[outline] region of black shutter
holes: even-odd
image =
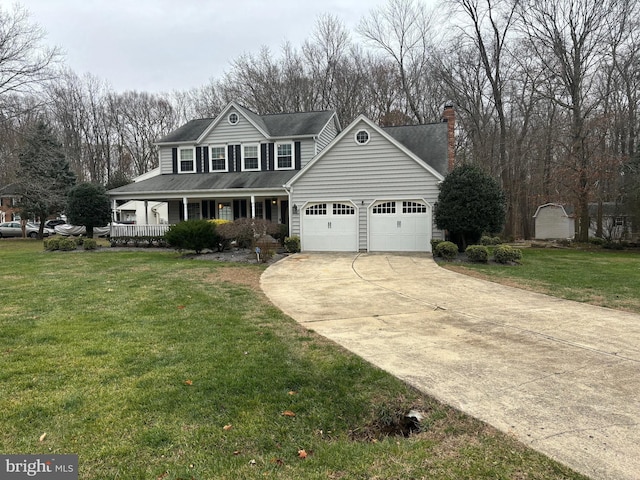
[[[295,169],[300,171],[301,167],[301,142],[297,141],[296,141],[294,145],[295,157]]]
[[[179,203],[179,219],[180,221],[184,221],[184,204],[182,200],[180,200]]]
[[[237,220],[239,217],[240,219],[240,201],[238,200],[234,200],[233,203],[233,216],[234,220]]]
[[[235,170],[239,172],[240,171],[242,170],[242,159],[241,154],[242,156],[241,149],[241,145],[235,145],[235,157],[236,163]]]
[[[173,147],[175,148],[172,148],[172,171],[174,174],[178,173],[178,151],[177,147]]]
[[[267,148],[267,144],[262,144],[260,145],[261,151],[261,160],[262,164],[261,166],[261,170],[264,171],[268,170],[268,163]]]
[[[202,173],[202,147],[196,147],[196,173]]]
[[[241,211],[241,217],[244,218],[248,218],[247,211],[247,201],[243,199],[243,200],[240,201]]]
[[[270,221],[272,220],[271,203],[271,199],[265,199],[265,205],[264,209],[265,213],[265,219]]]
[[[276,160],[274,153],[274,143],[269,143],[268,145],[269,159],[270,163],[268,169],[269,170],[275,170],[275,166]]]
[[[206,147],[202,147],[203,153],[203,170],[205,173],[209,173],[209,168],[210,164],[209,159],[209,146],[204,146]]]
[[[229,144],[228,149],[228,160],[229,172],[233,172],[235,171],[234,166],[235,162],[234,157],[234,146]]]
[[[206,200],[202,202],[202,216],[204,219],[208,219],[209,217],[209,208],[208,210],[209,205],[209,201],[206,201]]]

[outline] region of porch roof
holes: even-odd
[[[228,191],[230,196],[237,196],[239,192],[249,195],[263,191],[269,191],[278,190],[285,194],[283,185],[298,171],[292,170],[285,171],[243,172],[200,173],[188,174],[167,174],[161,175],[113,189],[108,191],[109,195],[115,198],[140,198],[145,195],[155,198],[163,197],[174,198],[183,194],[204,194],[216,192]]]

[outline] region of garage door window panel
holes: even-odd
[[[353,206],[345,204],[334,203],[333,206],[333,215],[354,215],[355,213],[355,209]]]
[[[375,205],[373,208],[373,214],[395,214],[396,212],[396,202],[386,202]]]
[[[427,213],[427,209],[426,205],[421,203],[408,201],[403,201],[403,214],[420,213]]]
[[[307,207],[305,211],[306,215],[327,215],[327,204],[318,204]]]

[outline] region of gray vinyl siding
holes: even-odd
[[[317,153],[320,153],[338,134],[336,126],[335,117],[332,117],[331,121],[327,124],[318,137],[317,143],[318,145],[317,149]]]
[[[239,112],[234,109],[230,109],[224,117],[219,119],[218,123],[202,142],[202,145],[220,145],[265,142],[265,136],[255,127]],[[234,112],[239,116],[239,122],[232,126],[228,121],[228,116]]]
[[[303,168],[315,155],[315,142],[310,138],[308,139],[303,139],[299,140],[301,143],[301,167]]]
[[[439,192],[438,185],[439,179],[432,174],[388,140],[364,123],[359,123],[346,132],[345,136],[303,174],[292,186],[292,203],[298,206],[300,212],[305,203],[320,201],[349,200],[356,205],[358,211],[359,235],[359,250],[366,250],[368,241],[367,228],[368,207],[375,201],[419,198],[427,201],[432,207],[435,203]],[[370,133],[370,141],[365,145],[358,145],[354,139],[354,135],[362,127]],[[301,213],[293,216],[291,224],[292,235],[300,235],[300,221]],[[433,224],[433,238],[442,238],[442,233]]]
[[[159,159],[160,164],[161,174],[172,174],[172,147],[161,147],[159,155],[160,161]]]

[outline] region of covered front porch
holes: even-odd
[[[262,219],[282,224],[288,224],[290,216],[288,196],[260,195],[253,195],[246,197],[233,197],[224,194],[217,196],[209,196],[202,198],[184,197],[180,199],[174,199],[168,200],[168,209],[169,223],[171,224],[190,219],[219,219],[232,221],[241,218],[253,218]]]

